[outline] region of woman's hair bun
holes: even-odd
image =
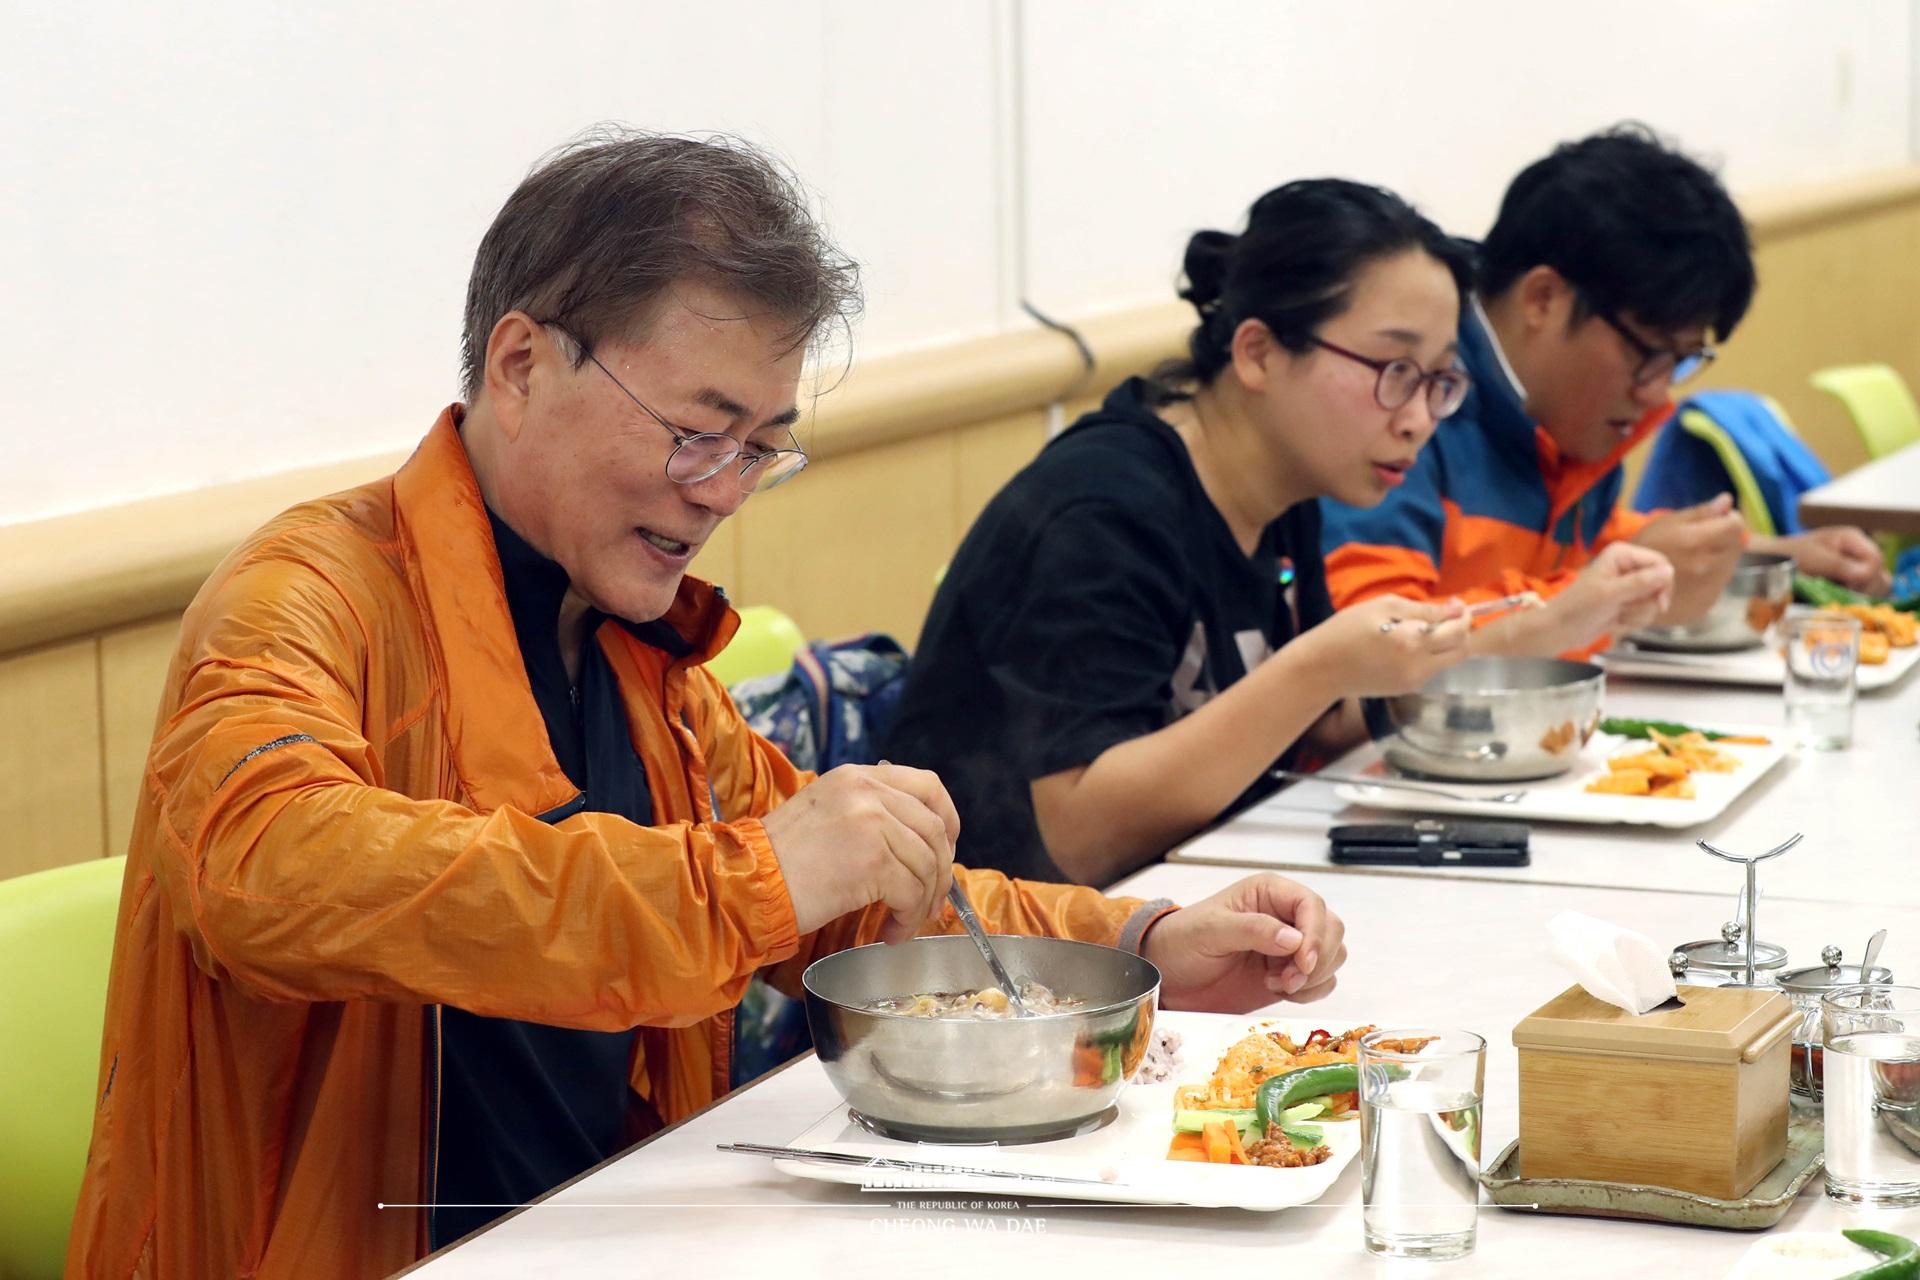
[[[1186,283],[1178,295],[1205,314],[1218,303],[1224,291],[1229,262],[1238,239],[1236,235],[1216,230],[1203,230],[1192,236],[1186,249],[1183,266]]]

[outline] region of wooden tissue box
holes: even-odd
[[[1641,1183],[1724,1199],[1742,1198],[1783,1158],[1787,1146],[1789,1042],[1799,1016],[1783,992],[1741,987],[1682,986],[1677,991],[1684,1005],[1635,1016],[1572,987],[1521,1021],[1512,1033],[1519,1060],[1519,1152],[1522,1176]]]

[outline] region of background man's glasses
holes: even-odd
[[[1388,360],[1377,360],[1338,346],[1315,335],[1309,338],[1316,346],[1371,368],[1378,373],[1374,395],[1382,408],[1395,411],[1407,404],[1425,387],[1428,409],[1436,422],[1448,417],[1460,408],[1471,386],[1471,380],[1464,371],[1453,368],[1426,371],[1417,362],[1405,357]]]
[[[1673,384],[1683,383],[1696,376],[1715,360],[1718,353],[1710,343],[1690,352],[1650,345],[1629,329],[1614,314],[1596,309],[1595,314],[1616,332],[1635,352],[1640,360],[1632,375],[1634,386],[1646,386],[1664,378]]]

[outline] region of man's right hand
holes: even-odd
[[[1660,621],[1679,624],[1695,621],[1709,609],[1730,580],[1746,541],[1746,525],[1729,494],[1723,493],[1697,506],[1667,512],[1653,519],[1631,539],[1635,544],[1658,552],[1671,562],[1674,576],[1672,600]]]
[[[1676,576],[1672,565],[1658,552],[1633,543],[1618,542],[1607,545],[1570,585],[1551,600],[1543,616],[1552,616],[1557,652],[1586,647],[1604,635],[1629,631],[1645,626],[1668,610]]]
[[[882,763],[875,766],[844,765],[828,772],[766,815],[762,822],[787,885],[800,934],[809,934],[832,920],[875,903],[884,903],[891,911],[880,938],[889,943],[909,940],[941,907],[949,886],[960,821],[951,799],[936,775],[927,771]]]

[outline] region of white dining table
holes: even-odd
[[[766,1160],[718,1152],[719,1143],[785,1144],[843,1105],[816,1060],[806,1055],[468,1240],[427,1260],[411,1273],[427,1280],[563,1275],[589,1280],[666,1272],[702,1277],[1051,1277],[1117,1272],[1138,1275],[1303,1274],[1328,1277],[1514,1277],[1723,1276],[1757,1237],[1754,1233],[1546,1214],[1482,1203],[1474,1255],[1458,1263],[1429,1264],[1373,1259],[1362,1248],[1359,1164],[1350,1165],[1318,1203],[1270,1213],[1225,1209],[1119,1207],[943,1193],[875,1192],[788,1176]],[[1570,983],[1549,955],[1542,921],[1567,907],[1671,939],[1709,935],[1719,916],[1714,906],[1695,895],[1657,891],[1324,874],[1307,876],[1345,920],[1351,955],[1330,998],[1305,1008],[1320,1024],[1394,1023],[1466,1027],[1488,1040],[1484,1159],[1492,1161],[1517,1132],[1513,1025]],[[1889,929],[1882,960],[1902,979],[1920,979],[1920,907],[1808,901],[1777,906],[1772,935],[1800,957],[1832,942],[1856,957],[1873,927]],[[1816,1177],[1774,1232],[1868,1225],[1920,1238],[1920,1211],[1861,1213],[1827,1200]],[[1193,903],[1245,874],[1232,867],[1156,865],[1114,891]],[[1207,1063],[1183,1063],[1183,1074],[1211,1071]]]
[[[1803,494],[1799,501],[1799,514],[1806,525],[1857,524],[1869,530],[1920,536],[1920,442],[1904,446]]]
[[[1531,865],[1518,868],[1368,868],[1364,874],[1472,879],[1519,884],[1633,887],[1725,896],[1728,914],[1744,873],[1698,849],[1697,839],[1747,854],[1769,849],[1796,831],[1807,837],[1796,849],[1762,865],[1762,896],[1833,902],[1872,901],[1920,907],[1920,676],[1911,675],[1898,684],[1858,698],[1852,746],[1846,750],[1792,754],[1717,817],[1694,828],[1537,822],[1531,825]],[[1170,861],[1299,871],[1348,872],[1330,862],[1327,828],[1338,823],[1408,821],[1415,815],[1346,804],[1326,782],[1296,783],[1173,851]],[[1783,727],[1783,695],[1775,689],[1608,677],[1606,714],[1719,726]]]

